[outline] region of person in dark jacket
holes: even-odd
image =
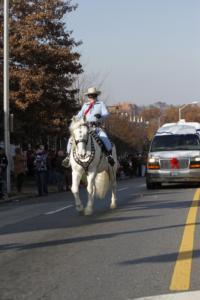
[[[8,162],[6,155],[3,148],[1,146],[0,149],[0,199],[4,197],[6,192],[6,173]]]
[[[38,196],[42,196],[48,193],[48,186],[47,188],[48,182],[48,163],[47,154],[45,150],[43,145],[40,145],[36,152],[34,163],[35,166],[36,180],[38,191]]]

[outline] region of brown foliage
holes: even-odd
[[[44,135],[50,134],[54,134],[59,131],[63,133],[66,126],[66,118],[71,116],[77,108],[76,95],[77,91],[72,88],[75,77],[82,72],[82,67],[79,62],[80,54],[73,50],[79,45],[71,36],[71,32],[66,30],[65,25],[62,20],[63,16],[76,8],[70,1],[58,0],[38,0],[34,1],[26,0],[12,0],[10,3],[10,35],[9,39],[10,49],[10,98],[11,110],[15,116],[15,126],[17,121],[21,127],[20,138],[31,135],[36,138],[40,133]],[[3,29],[1,25],[0,35]]]
[[[133,151],[143,151],[145,146],[146,146],[147,140],[146,129],[146,125],[141,123],[134,123],[129,121],[129,118],[120,116],[121,115],[116,115],[112,114],[109,118],[106,124],[106,127],[109,134],[111,136],[117,147],[118,153],[123,153],[123,152],[128,150]]]

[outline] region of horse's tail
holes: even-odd
[[[108,172],[104,171],[98,174],[97,175],[95,179],[95,194],[98,198],[103,199],[108,191],[110,184],[110,178]]]

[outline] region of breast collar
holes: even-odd
[[[81,161],[78,156],[76,152],[76,150],[74,147],[73,151],[73,155],[75,162],[81,166],[85,171],[86,172],[87,172],[89,167],[91,163],[94,159],[95,155],[95,149],[93,140],[90,134],[91,148],[91,153],[87,161]]]

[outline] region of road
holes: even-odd
[[[198,187],[172,186],[166,186],[161,189],[146,191],[144,178],[135,178],[120,181],[118,185],[118,207],[114,212],[108,209],[108,199],[104,201],[96,201],[94,215],[90,217],[78,216],[74,208],[71,192],[52,194],[46,197],[31,199],[0,205],[0,300],[45,300],[95,300],[117,300],[128,299],[186,291],[195,291],[200,289],[200,250],[198,202],[200,196]],[[86,195],[84,189],[81,194],[84,199]]]

